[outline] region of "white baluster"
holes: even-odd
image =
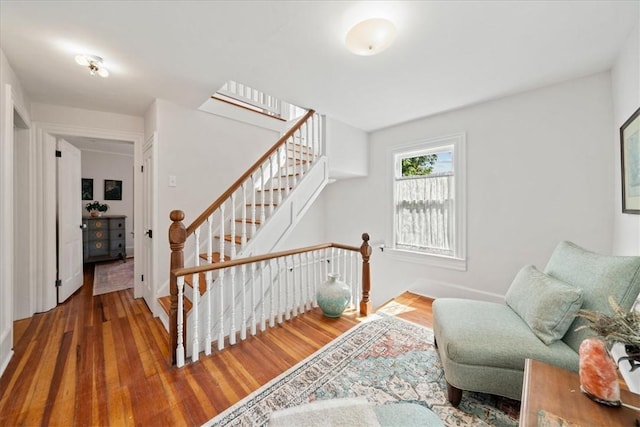
[[[251,263],[249,268],[251,269],[251,278],[250,282],[251,290],[251,334],[252,336],[256,334],[256,309],[257,311],[256,302],[255,290],[256,284],[256,276],[257,267],[255,263]],[[262,305],[264,297],[263,293],[260,299]]]
[[[230,224],[230,236],[231,258],[232,260],[236,258],[236,223],[235,221],[236,217],[235,213],[236,209],[236,205],[235,201],[236,195],[234,191],[231,196]]]
[[[241,292],[242,296],[241,311],[241,322],[240,339],[245,341],[246,337],[246,331],[247,327],[246,320],[246,298],[247,300],[246,291],[246,264],[241,264]]]
[[[289,282],[289,278],[287,262],[287,258],[285,256],[283,259],[284,266],[283,270],[284,278],[284,316],[285,320],[290,320],[291,316],[290,291],[289,286],[290,286]]]
[[[292,292],[291,305],[292,316],[295,317],[298,315],[298,303],[296,290],[297,286],[296,285],[295,274],[296,270],[295,261],[295,257],[293,254],[291,257],[291,288]],[[289,277],[289,274],[286,275]]]
[[[212,321],[212,286],[213,276],[211,270],[205,273],[206,289],[206,301],[205,299],[207,320],[206,327],[206,341],[204,349],[205,355],[210,355],[211,351],[212,335],[211,337]],[[207,219],[208,226],[207,241],[207,261],[210,265],[212,263],[213,243],[212,227],[213,221],[213,213]]]
[[[277,154],[277,173],[279,183],[283,174],[284,169],[284,176],[288,176],[288,165],[282,165],[282,154],[283,148],[281,147],[277,149],[278,156]],[[274,191],[273,179],[272,178],[271,191],[271,200],[276,199]],[[282,201],[282,196],[281,192],[277,192],[277,204],[280,205]]]
[[[296,144],[296,140],[295,138],[296,132],[294,132],[291,138],[290,143],[291,148],[287,153],[291,153],[290,158],[288,154],[287,164],[292,163],[292,176],[291,178],[293,186],[297,185],[298,167],[296,158],[297,154],[296,149],[297,149]],[[288,195],[288,190],[287,193]]]
[[[330,264],[329,262],[330,268],[330,272],[337,273],[339,273],[338,269],[336,268],[335,255],[335,248],[332,247],[330,253]]]
[[[274,328],[275,324],[275,293],[276,291],[275,278],[273,274],[272,261],[270,260],[268,261],[269,273],[270,299],[270,307],[269,326]]]
[[[260,330],[264,332],[266,330],[265,309],[265,301],[264,301],[266,297],[265,292],[264,276],[265,270],[264,265],[265,265],[263,260],[259,265],[260,275],[260,285],[261,293],[260,291],[261,299],[260,297],[261,305],[261,312],[260,318],[261,320],[260,325]],[[272,295],[272,292],[269,293]]]
[[[225,259],[225,251],[224,253],[225,247],[225,203],[222,203],[220,207],[220,223],[219,232],[220,234],[219,251],[220,252],[219,259],[222,263]]]
[[[242,192],[242,199],[241,218],[242,222],[241,241],[241,249],[244,250],[247,240],[247,213],[246,206],[247,202],[246,195],[246,188],[244,182],[241,186]]]
[[[211,308],[212,300],[211,296],[212,290],[212,272],[208,270],[205,274],[206,288],[206,301],[205,299],[206,307],[207,318],[206,329],[206,340],[204,348],[205,355],[210,355],[212,351],[211,349],[212,341],[211,331],[212,327],[212,312]]]
[[[277,303],[277,321],[280,325],[283,321],[283,312],[284,310],[282,306],[282,297],[285,292],[283,292],[283,283],[281,262],[281,258],[276,259],[278,270],[278,281],[277,279],[278,284]],[[286,267],[285,270],[286,273]]]
[[[263,166],[261,166],[260,190],[260,194],[261,200],[260,202],[261,206],[261,210],[260,217],[261,225],[265,223],[266,206],[265,205],[265,193],[267,185],[266,184],[264,170]],[[271,171],[272,167],[271,163],[272,155],[269,159],[269,170]],[[273,207],[274,206],[270,205],[269,216],[273,211]]]
[[[285,143],[283,148],[284,156],[285,167],[286,171],[285,175],[287,176],[287,183],[291,175],[291,173],[290,163],[287,152],[287,145],[291,139],[291,136]],[[287,185],[284,191],[286,197],[289,193],[288,186]],[[295,164],[293,164],[293,171],[292,173],[295,174]]]
[[[199,358],[199,298],[200,294],[199,287],[199,274],[192,274],[192,301],[193,305],[192,312],[193,328],[192,337],[192,360],[196,362]],[[200,242],[200,226],[194,231],[196,251],[195,252],[195,258],[194,262],[196,267],[200,264],[199,250]]]
[[[218,341],[218,350],[221,351],[224,347],[224,336],[225,338],[224,328],[224,277],[227,269],[220,269],[218,275],[218,279],[215,281],[219,283],[219,318]]]
[[[252,202],[251,203],[251,218],[252,222],[251,231],[251,236],[253,237],[256,233],[256,189],[255,184],[254,175],[251,175]],[[262,164],[260,167],[261,173],[262,171]]]
[[[184,354],[183,331],[183,322],[184,324],[183,315],[184,311],[183,308],[183,304],[184,276],[178,276],[177,279],[178,303],[177,314],[177,336],[176,359],[176,363],[178,367],[184,366],[185,362]]]
[[[310,168],[313,161],[309,148],[310,138],[311,122],[313,118],[313,116],[311,116],[305,123],[305,156],[307,160],[307,164],[306,168],[307,172]]]
[[[306,312],[306,298],[307,294],[305,291],[305,279],[304,281],[305,273],[305,266],[302,258],[302,254],[298,254],[299,262],[299,281],[300,297],[299,302],[300,300],[299,307],[301,313]]]
[[[355,307],[355,301],[357,301],[357,287],[354,282],[353,259],[354,252],[349,250],[348,255],[348,272],[349,276],[348,280],[345,276],[345,282],[350,285],[352,290],[351,305]]]
[[[231,294],[230,303],[230,324],[229,341],[230,345],[234,345],[236,342],[236,319],[235,306],[236,298],[235,283],[235,279],[236,267],[230,267],[230,296]],[[232,250],[233,252],[233,245]]]
[[[307,298],[305,304],[305,311],[312,310],[312,300],[313,300],[311,292],[311,267],[309,259],[309,252],[305,252],[306,272],[306,280],[307,294]]]
[[[312,292],[311,299],[313,307],[317,307],[316,298],[317,287],[318,279],[318,264],[319,252],[314,250],[311,254],[312,258],[313,269],[312,272],[313,276],[312,285]]]
[[[303,179],[302,178],[304,174],[305,162],[304,163],[303,142],[304,144],[303,138],[302,127],[305,125],[303,124],[298,130],[297,132],[299,136],[298,149],[299,155],[298,153],[299,161],[299,179]]]

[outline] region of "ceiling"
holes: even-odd
[[[639,1],[416,1],[400,2],[297,1],[0,1],[0,45],[32,101],[141,116],[156,97],[196,109],[229,78],[253,86],[287,101],[316,110],[364,130],[370,131],[472,104],[609,69],[639,17]],[[387,17],[396,24],[398,34],[394,44],[380,55],[367,57],[351,55],[344,45],[345,32],[358,21],[373,17]],[[111,74],[107,79],[92,76],[73,61],[79,52],[102,56]]]

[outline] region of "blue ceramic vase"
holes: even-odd
[[[351,298],[351,291],[349,286],[344,282],[339,280],[341,276],[337,273],[331,273],[327,275],[329,279],[318,287],[316,295],[317,303],[322,310],[324,315],[328,317],[339,317],[345,310]]]

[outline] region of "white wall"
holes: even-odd
[[[284,242],[278,246],[278,251],[282,251],[320,244],[328,242],[326,235],[326,221],[324,217],[325,213],[325,198],[326,188],[314,202],[302,218],[296,225]],[[351,244],[355,242],[341,240],[340,243]]]
[[[391,223],[392,203],[389,148],[400,143],[465,131],[467,140],[467,177],[468,269],[462,272],[397,260],[375,248],[372,258],[372,300],[376,306],[406,290],[432,296],[462,296],[491,300],[500,300],[519,269],[529,262],[543,268],[556,244],[565,238],[594,251],[610,252],[613,196],[610,177],[613,172],[611,91],[609,73],[596,75],[493,101],[377,131],[370,135],[369,177],[339,181],[328,187],[326,197],[326,217],[329,240],[343,240],[350,234],[370,233],[372,242],[382,242]]]
[[[329,177],[336,179],[367,176],[368,171],[368,137],[367,133],[344,123],[336,119],[330,117],[326,117],[325,128],[325,136],[327,148],[327,153],[329,165]]]
[[[134,252],[133,243],[133,236],[134,200],[133,196],[134,184],[133,180],[134,162],[133,155],[117,154],[86,150],[82,150],[82,178],[93,178],[93,200],[108,204],[109,208],[106,215],[126,215],[125,225],[126,229],[126,252],[128,256],[133,256]],[[104,200],[104,179],[122,180],[122,200]],[[89,201],[82,201],[82,215],[85,216],[89,214],[84,207]]]
[[[613,175],[614,200],[613,205],[613,253],[623,255],[640,255],[640,214],[622,214],[621,189],[621,174],[620,143],[619,130],[622,125],[640,106],[640,23],[630,33],[616,61],[612,71],[613,111],[614,120],[613,127],[613,139],[609,147],[615,155],[613,161],[614,168]]]
[[[158,219],[157,243],[159,268],[156,272],[156,284],[158,289],[168,281],[170,251],[167,235],[170,224],[169,215],[172,210],[181,210],[185,212],[185,226],[187,226],[238,179],[252,164],[274,144],[280,136],[277,132],[203,112],[186,108],[158,98],[146,115],[155,116],[157,125],[158,185],[157,215]],[[168,186],[169,175],[175,176],[177,185],[173,188]],[[151,127],[147,127],[147,133],[154,131]]]
[[[14,244],[13,186],[14,168],[14,133],[13,110],[18,109],[25,120],[29,120],[28,114],[29,100],[24,92],[20,82],[2,50],[0,50],[0,196],[0,375],[4,371],[12,356],[13,338],[13,313],[14,260],[13,256]]]

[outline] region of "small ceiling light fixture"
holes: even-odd
[[[369,56],[377,54],[383,51],[389,47],[395,39],[396,35],[396,29],[393,23],[386,19],[380,18],[373,18],[362,21],[351,28],[347,33],[345,43],[348,49],[354,54],[364,56]]]
[[[80,65],[88,67],[91,75],[98,75],[105,78],[109,76],[109,72],[103,65],[103,59],[97,56],[84,54],[82,55],[77,55],[74,60]]]

